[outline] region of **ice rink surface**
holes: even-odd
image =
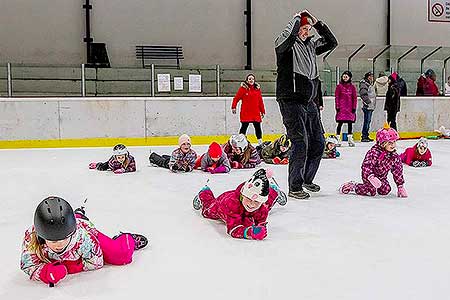
[[[1,246],[0,299],[109,299],[260,299],[397,299],[448,299],[450,294],[450,178],[450,141],[429,141],[434,166],[427,168],[404,167],[408,199],[396,198],[396,187],[389,196],[366,197],[338,194],[338,186],[348,180],[360,180],[360,164],[371,144],[357,143],[356,148],[340,147],[341,159],[323,160],[316,179],[323,189],[306,201],[290,200],[286,206],[275,206],[269,215],[268,238],[263,241],[238,240],[228,236],[223,223],[202,218],[192,207],[192,198],[210,177],[209,184],[215,195],[234,188],[252,174],[254,170],[235,170],[228,174],[211,175],[198,171],[187,174],[174,174],[167,170],[148,166],[148,147],[129,147],[138,167],[137,173],[119,175],[87,169],[90,161],[106,161],[111,155],[111,148],[0,150],[0,214]],[[126,266],[106,266],[100,270],[68,276],[54,288],[50,289],[44,283],[30,281],[19,265],[21,246],[24,232],[32,223],[35,206],[48,195],[59,195],[76,207],[87,197],[87,215],[101,231],[112,236],[120,230],[142,233],[150,239],[150,246],[135,253],[133,263]],[[287,166],[273,166],[275,177],[283,188],[287,188]],[[411,140],[398,142],[399,153],[416,141]],[[152,147],[152,151],[169,154],[174,147]],[[201,154],[207,147],[193,146]]]

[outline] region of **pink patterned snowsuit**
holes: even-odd
[[[94,270],[102,268],[105,263],[115,265],[122,265],[131,263],[134,250],[135,242],[131,235],[127,234],[123,234],[114,240],[108,237],[97,230],[90,221],[83,220],[77,217],[77,228],[64,252],[60,253],[55,253],[45,244],[42,245],[44,255],[52,262],[60,261],[62,264],[66,263],[76,264],[81,261],[81,265],[76,272]],[[29,250],[29,246],[31,241],[31,233],[35,231],[33,226],[26,231],[22,247],[21,264],[21,269],[30,276],[31,280],[42,281],[40,274],[46,263],[40,260],[37,255]],[[76,273],[69,270],[69,273]]]
[[[403,166],[399,156],[396,152],[388,152],[378,143],[377,143],[367,152],[361,167],[363,184],[356,184],[355,191],[358,195],[366,195],[375,196],[377,192],[380,195],[387,195],[391,191],[391,187],[388,182],[387,177],[390,170],[393,174],[393,178],[397,186],[400,186],[404,184],[403,171]],[[368,177],[372,174],[377,177],[381,182],[381,186],[377,189],[369,182]]]
[[[278,194],[275,190],[270,187],[269,192],[268,200],[262,204],[260,208],[253,212],[247,212],[241,202],[240,199],[241,190],[244,183],[242,183],[234,190],[225,192],[216,198],[209,189],[200,192],[199,197],[202,204],[202,215],[206,218],[217,220],[220,219],[226,223],[228,234],[235,238],[244,238],[244,232],[246,228],[255,225],[261,225],[265,223],[269,212],[275,203],[275,200]]]

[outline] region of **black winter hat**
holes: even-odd
[[[368,79],[368,77],[373,75],[373,73],[372,72],[368,72],[364,75],[364,79]]]

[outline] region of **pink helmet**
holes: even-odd
[[[397,131],[395,129],[388,127],[390,126],[386,123],[384,127],[378,130],[376,134],[376,141],[381,144],[388,141],[396,141],[399,139],[399,135]]]

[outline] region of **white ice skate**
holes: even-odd
[[[354,144],[353,136],[352,134],[348,134],[347,139],[348,137],[348,146],[351,147],[355,147],[355,142]]]

